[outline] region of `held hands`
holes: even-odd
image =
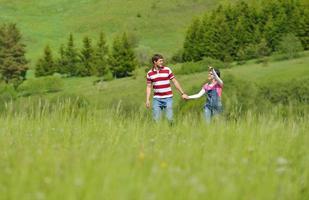
[[[183,95],[182,93],[182,99],[184,100],[188,100],[189,99],[188,95],[184,93]]]
[[[182,95],[182,99],[185,100],[189,100],[189,98],[187,94],[183,93]],[[146,100],[146,104],[145,104],[147,109],[151,108],[150,107],[150,101],[148,100]]]

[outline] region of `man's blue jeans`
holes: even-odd
[[[173,113],[172,106],[173,100],[172,102],[172,97],[167,97],[169,98],[153,98],[153,119],[158,122],[160,120],[162,113],[162,111],[165,111],[166,117],[170,123],[173,119]]]

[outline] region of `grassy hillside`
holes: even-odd
[[[54,50],[58,50],[59,44],[65,42],[70,32],[75,34],[78,43],[81,43],[82,37],[88,35],[93,38],[97,38],[100,31],[104,31],[107,35],[109,42],[111,41],[115,34],[125,31],[136,36],[139,41],[140,48],[146,49],[153,52],[159,52],[170,55],[182,46],[185,31],[194,16],[199,16],[207,10],[215,7],[221,1],[209,0],[196,0],[192,1],[182,0],[170,0],[166,1],[146,0],[130,0],[126,1],[120,0],[59,0],[52,1],[22,0],[11,1],[7,0],[0,0],[0,22],[16,22],[23,33],[25,42],[28,47],[28,57],[34,61],[42,51],[43,47],[48,43],[52,46]]]
[[[92,104],[102,108],[107,107],[110,105],[127,104],[136,107],[144,108],[146,80],[145,79],[146,73],[144,68],[139,68],[136,78],[130,77],[104,82],[101,84],[94,83],[99,79],[96,77],[90,77],[80,78],[76,77],[63,79],[64,85],[61,91],[43,95],[49,98],[52,98],[63,95],[73,95],[86,97]],[[266,66],[254,62],[250,62],[244,65],[235,66],[231,68],[220,70],[223,78],[228,75],[232,75],[242,80],[258,85],[263,84],[268,82],[273,83],[277,82],[286,83],[293,80],[305,78],[309,79],[309,67],[308,69],[309,57],[307,51],[303,57],[297,59],[281,61],[272,61]],[[181,75],[175,74],[184,89],[188,93],[195,93],[207,80],[207,72],[203,72],[186,75]],[[180,99],[176,89],[174,87],[175,107]],[[174,72],[184,64],[168,65]],[[33,76],[29,75],[30,79],[33,79]],[[225,82],[226,86],[230,83],[229,82]]]
[[[138,72],[136,79],[128,78],[119,79],[106,82],[100,85],[94,84],[94,81],[99,79],[95,77],[83,78],[73,78],[63,79],[65,82],[63,90],[59,93],[49,94],[53,96],[61,94],[71,94],[82,95],[88,98],[93,103],[101,107],[111,104],[117,105],[119,103],[131,104],[135,106],[144,106],[146,81],[145,80],[145,69],[141,68]],[[309,78],[309,70],[308,66],[309,60],[309,55],[301,58],[290,60],[270,62],[266,67],[262,64],[250,63],[222,70],[223,81],[226,74],[231,74],[238,78],[254,83],[259,84],[267,82],[287,82],[294,79]],[[188,75],[179,75],[175,74],[185,91],[189,93],[194,92],[199,92],[191,89],[201,87],[207,79],[207,72],[203,72],[201,73],[196,73]],[[181,67],[181,63],[175,66],[169,65],[173,71],[174,70],[179,67]],[[174,88],[176,104],[180,97],[179,96]]]

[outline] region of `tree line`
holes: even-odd
[[[51,75],[55,73],[59,73],[68,77],[77,76],[83,77],[88,76],[103,76],[108,73],[112,73],[113,77],[118,78],[129,76],[131,76],[137,65],[137,61],[132,45],[129,40],[126,33],[119,35],[114,39],[112,48],[109,50],[104,33],[100,33],[99,38],[95,46],[92,44],[92,40],[87,35],[83,39],[83,46],[80,50],[75,46],[73,34],[70,34],[66,45],[67,46],[61,45],[59,49],[59,57],[55,58],[49,45],[45,47],[42,57],[38,59],[35,69],[35,75],[38,77]]]
[[[173,59],[176,61],[198,61],[203,59],[203,57],[209,57],[223,61],[243,60],[267,56],[274,52],[279,51],[284,39],[291,41],[291,45],[297,44],[300,49],[309,50],[309,11],[308,7],[304,6],[305,2],[298,0],[265,0],[260,3],[253,4],[249,4],[244,1],[240,1],[234,4],[221,5],[216,9],[208,13],[205,13],[203,17],[194,19],[187,31],[183,46],[179,52],[175,54]]]

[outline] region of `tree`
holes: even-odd
[[[94,74],[94,51],[91,44],[91,40],[90,38],[86,36],[83,40],[83,49],[81,50],[80,59],[80,64],[78,70],[78,75],[83,76],[89,76]]]
[[[306,5],[304,0],[291,0],[287,1],[281,0],[262,0],[262,2],[249,4],[242,0],[233,4],[221,5],[216,9],[209,13],[205,14],[202,20],[195,19],[187,30],[183,47],[183,61],[197,61],[204,57],[209,57],[230,62],[233,58],[239,61],[259,57],[258,49],[264,49],[267,55],[277,50],[282,36],[288,33],[293,33],[301,42],[305,50],[309,49],[309,30],[308,26],[309,18],[309,9],[306,9]],[[260,40],[264,37],[264,41]]]
[[[296,32],[295,32],[298,38],[300,39],[305,50],[309,50],[309,9],[302,9],[301,6],[298,6],[293,14],[294,18],[293,18],[296,25]],[[303,4],[303,8],[306,8],[305,4],[304,6]],[[297,19],[294,19],[295,18]]]
[[[268,18],[268,19],[264,27],[264,38],[266,39],[267,43],[271,50],[272,51],[276,50],[275,49],[275,45],[277,44],[277,40],[279,40],[277,38],[275,26],[273,21],[273,17],[271,14]]]
[[[97,46],[95,50],[94,60],[96,68],[97,74],[98,76],[102,76],[106,74],[108,70],[108,45],[107,47],[105,36],[103,32],[101,34],[100,32],[99,40],[97,44]]]
[[[119,78],[129,76],[131,76],[133,72],[137,65],[137,63],[135,55],[133,50],[127,38],[126,33],[125,33],[121,36],[119,36],[114,39],[113,44],[112,50],[109,61],[114,78],[115,77]]]
[[[284,35],[281,40],[278,48],[279,52],[286,54],[286,55],[289,59],[297,57],[299,52],[304,50],[303,46],[302,45],[300,40],[293,34],[289,33],[289,34]]]
[[[59,49],[59,54],[61,56],[57,59],[56,64],[56,72],[60,73],[61,74],[66,74],[67,72],[67,68],[66,70],[67,64],[66,58],[65,55],[65,51],[64,46],[62,43]]]
[[[210,43],[211,47],[212,57],[213,58],[223,61],[230,57],[234,44],[234,40],[232,36],[231,31],[227,23],[226,18],[223,13],[218,13],[215,19],[214,20],[213,31],[210,37]]]
[[[183,50],[183,57],[184,61],[196,61],[201,60],[203,56],[201,43],[203,35],[201,33],[201,23],[199,19],[194,19],[191,26],[189,28],[187,32],[187,34],[185,38]]]
[[[35,72],[35,76],[39,77],[40,76],[45,76],[52,75],[56,70],[55,63],[53,59],[52,52],[49,46],[47,45],[44,50],[44,54],[42,58],[39,59],[36,65]]]
[[[25,47],[26,47],[22,42],[22,36],[20,32],[16,26],[16,24],[9,24],[0,26],[0,69],[1,79],[5,81],[5,83],[13,83],[16,88],[24,79],[25,81],[26,72],[28,68],[27,66],[28,62],[25,57],[25,52],[26,54]]]
[[[78,73],[78,68],[79,62],[80,62],[78,53],[76,48],[75,48],[73,35],[71,34],[70,34],[66,49],[65,48],[64,55],[64,59],[66,63],[65,70],[64,70],[67,75],[68,73],[68,76],[76,76]]]

